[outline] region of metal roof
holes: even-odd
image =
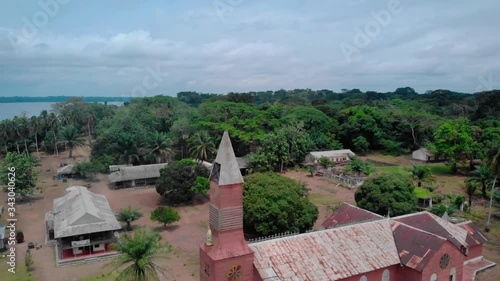
[[[389,220],[375,221],[334,228],[261,242],[254,243],[249,245],[255,253],[254,264],[263,280],[320,280],[324,281],[337,280],[361,274],[401,263],[399,257]]]
[[[401,263],[420,272],[424,269],[425,266],[444,243],[448,243],[445,238],[421,230],[396,221],[392,221],[391,224]]]
[[[331,228],[347,224],[383,219],[384,217],[379,215],[352,205],[347,203],[343,203],[332,215],[323,222],[322,226],[325,228]]]
[[[166,163],[162,163],[160,164],[156,164],[125,167],[120,167],[118,171],[111,173],[108,177],[109,181],[113,183],[134,180],[139,179],[160,178],[160,170],[168,164]]]
[[[483,244],[487,241],[486,237],[482,234],[474,223],[470,221],[467,221],[456,225],[466,230],[467,232],[466,242],[468,246],[474,246],[478,245]]]
[[[349,149],[343,149],[339,150],[324,151],[320,151],[310,152],[310,154],[316,158],[327,157],[345,156],[343,155],[351,156],[355,156],[355,154]]]
[[[4,239],[6,236],[5,237],[6,231],[6,225],[5,225],[1,223],[0,224],[0,239]]]
[[[228,132],[225,131],[222,138],[217,154],[215,161],[213,161],[219,165],[216,170],[213,165],[210,178],[216,178],[219,186],[235,184],[244,182],[240,170],[239,165],[235,156],[229,136]],[[219,173],[214,177],[213,173]]]
[[[67,175],[76,173],[75,170],[76,165],[74,164],[70,164],[66,165],[57,169],[57,174],[60,175]]]
[[[437,216],[426,211],[417,213],[411,214],[394,218],[396,221],[401,222],[416,228],[438,235],[447,239],[454,245],[461,250],[461,246],[467,246],[466,240],[467,234],[466,230],[449,222],[444,220]]]
[[[54,220],[54,234],[55,238],[59,238],[99,232],[122,229],[114,214],[105,196],[96,194],[88,191],[86,187],[80,186],[74,186],[67,189],[69,193],[62,197],[54,199],[54,208],[53,212]]]

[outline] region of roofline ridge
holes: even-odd
[[[454,224],[457,226],[459,226],[472,223],[474,224],[475,223],[471,220],[466,220],[468,221],[464,221],[459,223]]]
[[[450,241],[446,238],[438,235],[421,229],[407,224],[402,222],[396,221],[394,219],[394,223],[397,223],[405,226],[410,228],[421,232],[427,234],[431,235],[444,240],[446,241]],[[389,220],[392,220],[392,218],[389,218]]]
[[[356,208],[360,210],[365,211],[374,215],[378,216],[380,218],[384,218],[384,216],[378,214],[368,210],[362,208],[351,204],[347,202],[344,202],[340,205],[346,204],[352,207]]]

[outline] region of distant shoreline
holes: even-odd
[[[18,103],[39,102],[56,103],[65,101],[72,98],[81,98],[84,102],[88,103],[97,102],[128,102],[134,98],[130,97],[87,97],[65,96],[59,96],[37,97],[28,97],[15,96],[11,97],[0,97],[0,103]]]

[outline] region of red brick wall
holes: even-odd
[[[450,272],[452,268],[456,269],[456,280],[461,281],[462,279],[464,256],[451,242],[447,242],[443,244],[437,253],[435,253],[422,272],[422,280],[426,281],[430,280],[432,274],[435,273],[437,276],[437,280],[449,280]],[[449,255],[450,259],[449,263],[447,267],[441,270],[440,263],[440,259],[445,253]]]
[[[466,257],[465,256],[465,260],[469,260],[474,258],[482,256],[482,251],[483,245],[478,245],[469,248],[469,251]]]

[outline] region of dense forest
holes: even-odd
[[[62,102],[75,97],[69,96],[59,96],[37,97],[11,96],[13,97],[0,97],[0,103],[10,103],[33,102],[49,102],[51,103]],[[88,103],[99,102],[128,102],[133,98],[125,97],[80,97],[83,101]]]
[[[423,146],[447,157],[454,168],[460,163],[483,158],[486,151],[500,144],[500,90],[468,94],[439,90],[419,94],[407,86],[385,94],[372,91],[365,92],[355,89],[336,93],[332,91],[303,89],[240,93],[230,93],[225,95],[190,92],[179,92],[176,97],[160,96],[133,99],[121,107],[96,103],[86,103],[82,98],[73,98],[54,105],[51,112],[44,111],[38,116],[30,117],[20,116],[0,122],[0,143],[3,153],[10,151],[37,151],[42,149],[49,153],[55,153],[64,148],[70,149],[83,143],[82,137],[87,136],[92,148],[92,160],[106,167],[111,164],[131,163],[135,165],[183,159],[188,157],[211,161],[215,155],[218,139],[225,130],[229,131],[237,156],[245,156],[255,170],[279,170],[301,164],[308,151],[348,148],[360,154],[376,151],[394,155],[406,154]]]

